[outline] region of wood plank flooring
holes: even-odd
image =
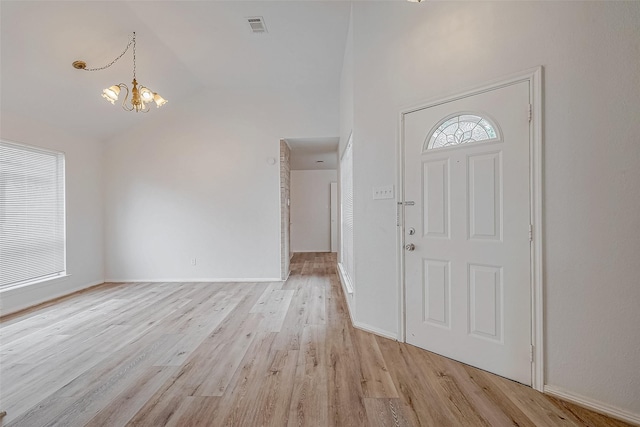
[[[107,284],[1,320],[0,325],[0,410],[7,410],[1,426],[316,426],[624,426],[628,425],[539,393],[527,387],[422,350],[352,328],[342,292],[335,272],[336,262],[333,254],[295,254],[290,278],[285,283],[159,283]]]

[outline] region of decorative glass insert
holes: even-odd
[[[428,138],[427,150],[439,148],[450,147],[469,143],[490,141],[499,139],[497,128],[488,118],[479,116],[474,114],[458,114],[445,120],[437,125],[435,129]]]

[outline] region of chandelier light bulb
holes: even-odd
[[[154,96],[152,91],[145,87],[141,86],[140,89],[140,95],[142,99],[144,102],[148,102],[152,101]]]

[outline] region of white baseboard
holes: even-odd
[[[106,279],[105,282],[110,283],[157,283],[170,282],[193,283],[213,283],[230,282],[234,283],[253,282],[282,282],[282,278],[154,278],[152,279]]]
[[[613,406],[575,393],[556,386],[546,385],[544,387],[544,393],[567,401],[620,420],[640,426],[640,414],[636,414]]]
[[[291,273],[291,269],[289,269],[289,271],[287,273],[286,278],[282,279],[279,280],[285,282],[289,279]]]
[[[350,300],[353,296],[353,294],[348,292],[340,266],[338,263],[337,268],[338,276],[343,292],[343,293],[352,325],[356,324],[355,323],[354,318],[354,314],[352,311]]]
[[[354,293],[353,289],[354,289],[352,284],[346,273],[342,264],[343,263],[338,263],[337,268],[339,275],[340,280],[343,286],[343,291],[344,289],[345,294],[351,295]]]
[[[62,281],[54,284],[43,282],[15,289],[9,289],[4,292],[0,301],[0,315],[2,317],[35,307],[49,302],[56,299],[68,296],[73,294],[104,283],[102,280],[86,283],[76,286],[64,287],[60,287],[64,282],[65,279],[71,276],[66,276]],[[27,294],[27,298],[19,296]]]
[[[337,268],[339,279],[341,283],[351,321],[353,327],[379,336],[397,341],[398,337],[396,333],[391,332],[369,325],[365,323],[356,321],[352,312],[352,308],[348,298],[353,298],[353,289],[350,285],[349,280],[343,271],[342,264],[338,263]]]
[[[352,318],[353,326],[356,328],[379,336],[397,341],[398,339],[397,334],[384,330],[371,326],[365,323],[359,322],[353,322]]]

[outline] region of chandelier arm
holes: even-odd
[[[134,108],[127,108],[126,103],[128,99],[130,93],[129,88],[124,84],[122,83],[118,86],[120,86],[126,90],[125,96],[122,102],[122,108],[126,111],[130,111]]]
[[[112,61],[108,64],[102,67],[94,68],[81,68],[82,70],[87,71],[98,71],[103,70],[108,68],[117,62],[129,49],[133,43],[135,47],[135,32],[133,32],[133,34],[126,47],[123,52]],[[135,60],[135,55],[134,57],[134,62]]]

